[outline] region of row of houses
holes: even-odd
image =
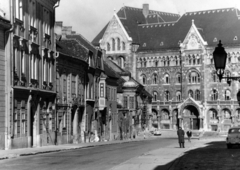
[[[9,0],[1,4],[0,27],[0,94],[1,98],[0,103],[0,149],[9,149],[33,147],[38,147],[48,145],[113,140],[135,137],[139,131],[148,124],[151,102],[151,96],[138,81],[132,78],[131,73],[127,72],[116,64],[105,57],[105,51],[100,48],[95,47],[82,36],[73,31],[71,27],[62,26],[62,22],[55,22],[55,10],[60,4],[60,0]]]

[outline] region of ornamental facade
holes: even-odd
[[[153,97],[150,118],[157,117],[158,127],[162,129],[176,129],[179,125],[185,129],[226,132],[231,126],[240,125],[240,108],[237,101],[236,95],[239,89],[239,82],[227,83],[224,79],[220,83],[217,77],[215,71],[212,54],[220,39],[228,54],[228,58],[225,76],[239,75],[240,71],[240,43],[239,39],[240,33],[239,29],[240,23],[240,10],[233,8],[219,9],[202,11],[188,12],[181,16],[177,14],[149,10],[148,4],[144,4],[142,9],[130,7],[123,7],[115,14],[109,23],[96,37],[92,43],[106,50],[106,53],[113,61],[132,73],[132,76],[138,81],[144,85],[147,90]],[[124,55],[124,64],[117,58]],[[125,46],[123,47],[122,41],[124,41]]]

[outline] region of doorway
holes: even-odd
[[[36,147],[37,145],[37,119],[36,108],[35,110],[32,106],[31,108],[30,115],[30,120],[31,118],[30,123],[30,129],[31,143],[30,142],[31,147]]]

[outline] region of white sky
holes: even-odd
[[[118,11],[121,7],[125,6],[129,6],[133,7],[142,8],[142,4],[147,3],[149,4],[149,10],[156,10],[165,12],[169,12],[181,14],[181,15],[186,12],[204,10],[221,8],[236,7],[240,10],[240,0],[60,0],[60,6],[56,10],[56,21],[63,21],[63,26],[72,26],[74,31],[81,34],[90,41],[95,37],[108,22],[112,18],[114,10]]]

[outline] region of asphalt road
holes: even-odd
[[[92,147],[92,148],[79,149],[46,154],[31,156],[26,156],[12,159],[4,160],[0,160],[0,170],[50,170],[48,169],[55,170],[107,170],[126,161],[130,159],[141,155],[147,152],[176,143],[176,146],[178,146],[177,139],[155,138],[155,139],[132,142],[123,143]]]

